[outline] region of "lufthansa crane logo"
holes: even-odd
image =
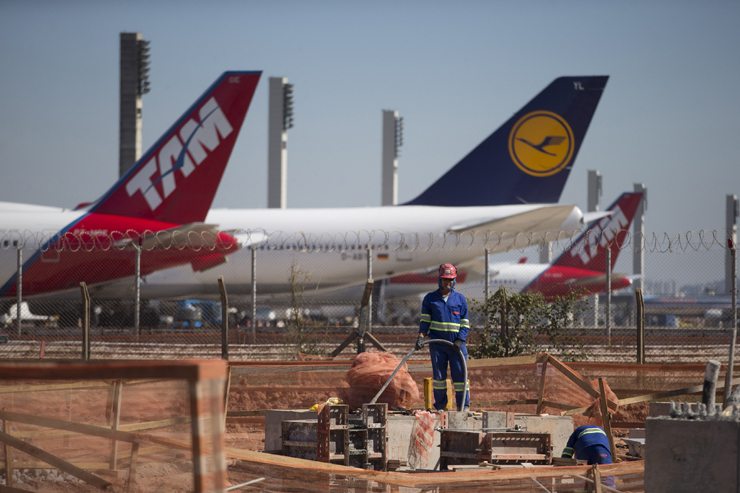
[[[557,114],[546,111],[536,111],[523,116],[513,127],[510,134],[508,145],[510,154],[515,164],[523,171],[531,176],[545,177],[558,173],[569,164],[573,156],[574,140],[572,130],[566,121]]]

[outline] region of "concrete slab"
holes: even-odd
[[[740,422],[728,420],[697,420],[654,418],[647,418],[646,424],[645,479],[645,490],[654,493],[711,491],[740,492],[740,483],[737,478],[740,471],[740,456],[738,452],[738,442],[740,438]]]
[[[649,417],[669,416],[670,406],[671,402],[649,402]]]

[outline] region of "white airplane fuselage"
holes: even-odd
[[[245,246],[229,256],[226,264],[196,274],[189,265],[164,270],[147,275],[142,281],[141,296],[147,298],[214,297],[219,295],[217,277],[223,276],[230,295],[251,294],[252,272],[252,247],[256,248],[257,295],[288,294],[294,282],[310,290],[341,287],[359,283],[367,278],[367,245],[373,245],[372,274],[375,279],[416,271],[447,262],[457,263],[477,258],[487,247],[493,253],[541,242],[545,235],[556,235],[563,231],[571,232],[581,227],[582,212],[575,206],[514,205],[510,206],[460,207],[408,206],[328,209],[268,209],[246,210],[214,209],[209,212],[206,222],[232,234],[244,242]],[[483,224],[555,207],[568,212],[565,220],[551,221],[543,220],[538,227],[530,226],[520,234],[489,234],[485,231],[472,230],[455,233],[444,233],[467,224]],[[128,280],[100,286],[91,292],[92,297],[120,297],[133,290],[133,284]]]

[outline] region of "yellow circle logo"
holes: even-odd
[[[543,177],[556,174],[568,165],[573,155],[574,140],[572,131],[567,122],[557,114],[546,111],[535,111],[524,116],[514,125],[511,131],[508,144],[511,157],[517,166],[528,175]]]

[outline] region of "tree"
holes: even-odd
[[[492,358],[534,354],[538,352],[555,352],[565,361],[588,358],[588,354],[583,343],[573,332],[568,330],[579,315],[588,309],[588,303],[579,291],[571,291],[565,296],[556,297],[552,302],[547,302],[542,294],[537,292],[516,294],[508,292],[503,286],[483,303],[471,299],[471,311],[483,319],[483,326],[473,330],[476,336],[469,345],[470,355],[474,358]]]

